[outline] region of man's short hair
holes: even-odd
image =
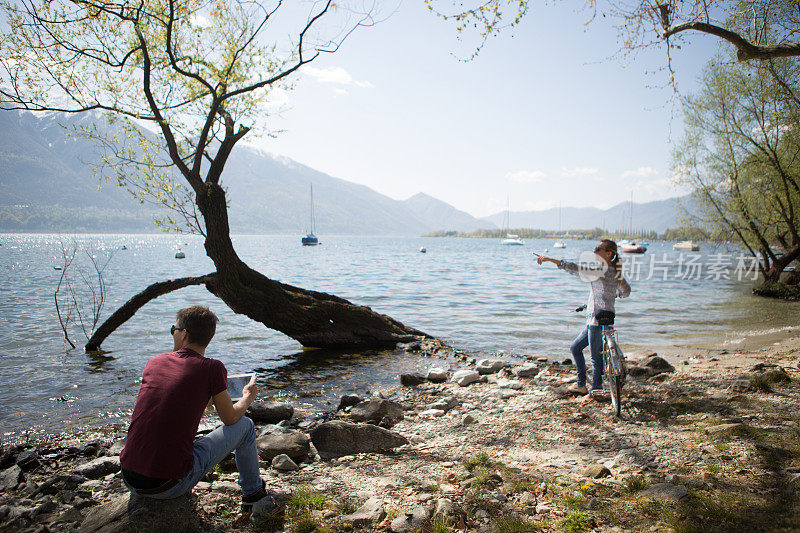
[[[188,342],[196,344],[204,347],[209,344],[215,333],[216,325],[219,320],[217,316],[205,306],[196,305],[179,310],[177,313],[176,325],[186,330],[188,335]]]

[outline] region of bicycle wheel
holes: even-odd
[[[621,416],[621,397],[622,385],[620,377],[612,374],[609,377],[610,392],[612,408],[613,408],[617,417]]]

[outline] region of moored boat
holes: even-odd
[[[318,238],[314,235],[315,223],[314,211],[313,196],[313,183],[310,186],[310,231],[305,236],[301,238],[301,244],[304,246],[314,246],[319,244]]]
[[[620,248],[623,253],[633,253],[637,254],[646,253],[647,247],[632,241],[630,241],[620,245]]]
[[[681,241],[673,245],[673,250],[699,251],[699,245],[695,244],[690,240],[686,241]]]

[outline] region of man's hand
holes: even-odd
[[[212,397],[218,415],[224,424],[231,425],[237,422],[245,413],[248,408],[256,398],[257,391],[256,380],[254,375],[248,384],[243,387],[243,397],[234,404],[231,399],[227,390],[223,390],[218,394]]]
[[[242,401],[249,407],[255,399],[257,394],[256,377],[257,376],[253,375],[249,383],[243,387],[243,394]]]

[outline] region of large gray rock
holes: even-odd
[[[384,508],[384,500],[374,497],[369,499],[359,508],[354,513],[341,516],[343,521],[351,523],[354,527],[359,528],[367,527],[384,519],[387,513]]]
[[[276,470],[283,471],[291,471],[298,470],[299,467],[297,465],[288,455],[284,454],[276,455],[272,460],[272,465]]]
[[[410,512],[401,513],[390,525],[390,530],[394,533],[415,533],[423,530],[429,516],[428,510],[422,506],[418,506]]]
[[[271,462],[273,458],[281,454],[285,454],[296,461],[301,460],[308,456],[310,449],[310,437],[301,431],[281,427],[276,425],[266,425],[262,430],[256,439],[259,455],[265,461]]]
[[[427,407],[430,409],[436,409],[441,410],[446,412],[450,410],[459,405],[460,401],[456,398],[450,396],[441,398]]]
[[[294,407],[287,403],[283,403],[266,401],[258,401],[250,405],[246,412],[247,416],[251,418],[254,422],[265,424],[275,424],[283,420],[290,420],[294,414]]]
[[[540,368],[534,364],[528,363],[516,366],[511,370],[513,375],[519,378],[528,378],[535,377],[540,372]]]
[[[341,421],[331,421],[319,425],[311,433],[311,439],[320,456],[325,459],[358,453],[386,451],[408,443],[406,438],[396,433],[371,424],[357,424]]]
[[[118,456],[105,456],[93,460],[87,463],[80,465],[73,470],[74,474],[91,479],[98,479],[109,474],[115,473],[120,471],[120,460]]]
[[[506,366],[506,362],[502,360],[494,359],[480,359],[476,364],[476,369],[478,373],[482,375],[496,373],[498,372]]]
[[[358,404],[362,402],[363,398],[355,394],[346,394],[341,397],[339,405],[336,410],[341,410]]]
[[[415,372],[413,373],[404,373],[400,374],[400,381],[403,386],[416,386],[421,384],[425,382],[426,380],[425,376],[423,376],[420,374]]]
[[[123,533],[134,531],[182,533],[194,532],[202,530],[191,493],[174,499],[160,500],[140,497],[127,493],[114,498],[109,502],[90,510],[80,526],[80,533]]]
[[[0,490],[7,491],[14,490],[20,482],[24,480],[23,470],[16,464],[0,472]]]
[[[627,376],[634,378],[646,378],[651,376],[654,371],[648,367],[633,365],[629,365],[627,368]]]
[[[458,384],[459,386],[466,387],[472,383],[476,382],[480,379],[480,375],[476,371],[470,370],[459,370],[452,375],[451,381]]]
[[[656,499],[670,501],[679,501],[688,496],[688,491],[684,486],[667,483],[660,483],[651,486],[639,493],[640,496]]]
[[[108,451],[108,455],[119,455],[124,448],[125,444],[125,439],[121,439],[114,442],[110,447]]]
[[[597,479],[611,475],[611,471],[605,466],[601,464],[592,464],[585,470],[584,475],[585,476],[592,479]]]
[[[394,423],[403,419],[403,407],[400,403],[378,397],[374,397],[352,407],[350,411],[350,416],[353,421],[358,422],[371,422],[378,423],[385,418]]]
[[[17,455],[16,460],[16,464],[26,472],[30,472],[41,466],[41,458],[36,450],[25,450]]]
[[[643,365],[651,370],[651,375],[654,374],[666,372],[674,372],[675,370],[673,366],[664,359],[658,356],[654,355],[646,359],[643,363]]]
[[[448,371],[446,369],[438,368],[429,369],[426,376],[427,380],[433,383],[444,383],[447,379],[448,375]]]

